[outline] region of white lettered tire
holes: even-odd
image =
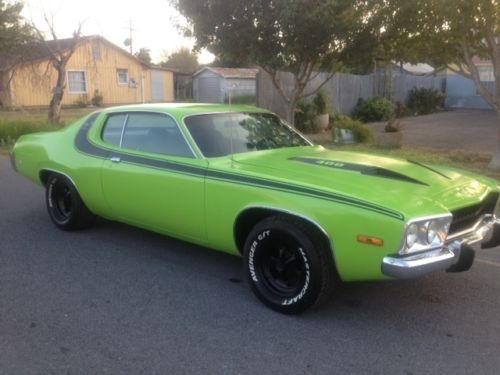
[[[244,249],[244,255],[245,269],[251,288],[257,297],[268,307],[285,314],[298,314],[313,306],[321,303],[329,297],[335,280],[335,270],[330,249],[318,233],[300,219],[287,216],[272,216],[258,223],[252,230],[247,238]]]

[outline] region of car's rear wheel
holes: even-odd
[[[49,215],[54,224],[62,230],[75,230],[87,228],[92,225],[95,219],[95,215],[90,212],[82,200],[78,192],[72,182],[65,176],[58,174],[53,174],[49,176],[46,185],[46,202]]]
[[[301,313],[312,306],[321,304],[329,297],[335,282],[335,272],[331,252],[324,238],[299,219],[286,216],[274,216],[265,219],[256,225],[247,238],[244,249],[245,268],[252,290],[259,299],[269,307],[282,313],[291,314]]]

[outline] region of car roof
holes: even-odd
[[[108,108],[104,111],[109,112],[134,111],[153,111],[167,113],[179,117],[183,117],[189,115],[211,113],[219,113],[224,112],[228,113],[235,112],[261,112],[271,113],[268,110],[254,106],[237,104],[233,105],[223,104],[201,103],[153,103],[149,104],[127,105]]]

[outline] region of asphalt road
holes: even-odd
[[[500,374],[500,249],[482,251],[471,272],[456,274],[437,274],[416,281],[348,284],[339,287],[335,298],[320,310],[293,317],[278,314],[260,305],[242,280],[242,267],[239,259],[127,226],[102,220],[90,230],[74,233],[61,232],[50,223],[45,210],[42,189],[12,172],[6,158],[0,155],[0,374],[366,374]]]

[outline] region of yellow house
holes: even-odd
[[[50,49],[60,51],[77,46],[67,65],[66,78],[66,87],[62,105],[73,105],[89,101],[97,95],[102,95],[104,105],[126,104],[152,102],[168,102],[174,100],[173,71],[144,63],[129,53],[100,36],[88,36],[80,38],[76,43],[74,39],[63,39],[42,44],[33,44],[23,56],[16,61],[15,57],[8,58],[0,56],[0,107],[31,107],[48,106],[56,83],[57,74],[50,62]]]

